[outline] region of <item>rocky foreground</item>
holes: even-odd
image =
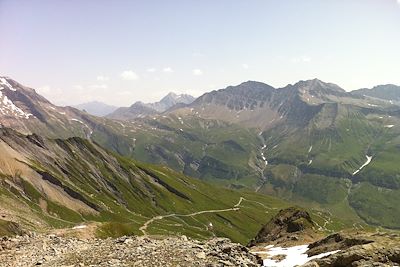
[[[43,266],[68,266],[72,267],[89,266],[105,266],[109,267],[124,266],[152,267],[179,266],[207,266],[211,267],[234,266],[251,267],[262,266],[264,258],[264,266],[269,267],[283,266],[290,267],[301,265],[305,267],[334,267],[400,266],[400,234],[396,232],[361,232],[348,230],[323,237],[315,231],[315,225],[308,213],[295,208],[289,208],[281,211],[264,226],[250,243],[249,248],[233,242],[226,238],[215,238],[204,241],[195,240],[184,236],[177,237],[155,236],[126,236],[118,238],[99,239],[95,238],[93,225],[83,226],[78,229],[59,229],[54,232],[46,234],[27,233],[21,230],[17,224],[12,223],[8,226],[16,236],[10,237],[0,237],[0,266],[8,267]],[[299,254],[294,249],[302,246],[302,250]]]
[[[96,266],[144,266],[223,266],[260,266],[261,262],[257,257],[249,253],[248,249],[240,244],[232,243],[229,239],[221,238],[215,238],[204,242],[190,239],[184,236],[180,237],[123,237],[115,239],[95,239],[81,240],[76,238],[60,237],[53,235],[39,235],[31,234],[10,238],[4,237],[0,243],[0,265],[5,267],[18,266]]]
[[[308,255],[314,255],[330,251],[339,250],[339,252],[334,254],[305,264],[305,267],[322,267],[339,266],[365,267],[372,266],[400,266],[400,235],[397,233],[370,233],[357,232],[353,233],[339,233],[333,234],[308,246],[309,250],[307,252]]]

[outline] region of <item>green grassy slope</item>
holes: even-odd
[[[211,185],[200,180],[190,178],[169,168],[137,162],[106,151],[97,145],[81,138],[48,140],[35,136],[27,137],[3,128],[0,136],[1,142],[21,153],[25,160],[9,159],[8,164],[14,164],[21,169],[10,174],[2,168],[0,197],[4,208],[10,212],[10,216],[26,227],[40,230],[52,227],[71,227],[80,223],[101,222],[97,235],[102,236],[129,234],[142,234],[141,227],[152,218],[161,215],[170,216],[150,223],[145,231],[150,234],[177,234],[181,233],[198,238],[204,238],[216,235],[229,237],[235,241],[245,243],[253,237],[258,230],[278,209],[288,207],[288,203],[269,196],[247,192],[240,192]],[[3,160],[8,158],[5,154]],[[39,221],[41,226],[36,225]]]

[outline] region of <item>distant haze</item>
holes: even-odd
[[[275,87],[282,87],[294,81],[316,78],[337,84],[347,90],[351,90],[389,83],[400,84],[400,5],[398,0],[269,0],[137,1],[80,1],[44,0],[40,1],[20,0],[0,0],[0,75],[8,76],[35,89],[54,103],[74,105],[86,102],[99,101],[115,106],[129,106],[136,101],[157,102],[169,92],[182,93],[198,96],[205,92],[250,80],[265,82]]]

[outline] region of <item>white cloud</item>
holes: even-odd
[[[155,72],[156,70],[156,68],[149,68],[145,71],[150,72]]]
[[[203,71],[200,69],[195,69],[192,71],[194,75],[199,76],[203,74]]]
[[[130,70],[125,70],[127,71],[123,71],[120,75],[120,77],[124,80],[135,80],[139,79],[139,77],[134,71]]]
[[[243,64],[242,65],[243,70],[244,69],[248,69],[249,67],[249,65],[245,63]]]
[[[165,67],[163,70],[163,72],[170,73],[174,72],[172,71],[174,70],[170,67]]]
[[[109,80],[109,77],[100,75],[96,77],[97,81],[100,81],[104,82]]]
[[[291,60],[295,63],[299,63],[303,62],[304,63],[308,63],[312,61],[312,59],[308,56],[299,56],[301,57],[296,57]]]

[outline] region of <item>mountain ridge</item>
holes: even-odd
[[[195,98],[187,94],[177,94],[170,92],[159,101],[152,103],[145,103],[138,101],[133,104],[129,107],[122,107],[117,109],[113,112],[107,115],[108,118],[124,120],[128,120],[151,115],[163,113],[164,112],[178,104],[189,104],[193,102]]]
[[[143,162],[166,165],[181,173],[231,188],[256,191],[292,201],[299,201],[307,205],[315,203],[343,215],[350,221],[357,224],[360,218],[372,225],[379,225],[390,228],[399,228],[397,212],[389,213],[383,211],[390,209],[398,210],[397,193],[400,189],[399,170],[396,160],[400,160],[397,151],[400,117],[400,107],[381,100],[361,97],[343,91],[335,85],[317,80],[308,80],[277,89],[262,83],[249,82],[203,95],[198,101],[163,113],[128,121],[122,121],[96,117],[72,108],[57,107],[45,102],[36,101],[34,107],[41,111],[45,122],[32,117],[22,120],[15,116],[4,116],[3,125],[27,133],[35,133],[44,137],[65,138],[76,136],[89,139],[114,152]],[[13,91],[6,88],[1,92],[17,104],[24,103],[13,97]],[[28,106],[21,107],[25,113],[32,113]],[[365,195],[375,196],[366,199]]]
[[[111,105],[109,105],[99,101],[89,101],[91,102],[80,103],[82,104],[73,105],[72,107],[79,109],[79,110],[88,112],[89,114],[101,117],[105,116],[115,111],[118,107]]]

